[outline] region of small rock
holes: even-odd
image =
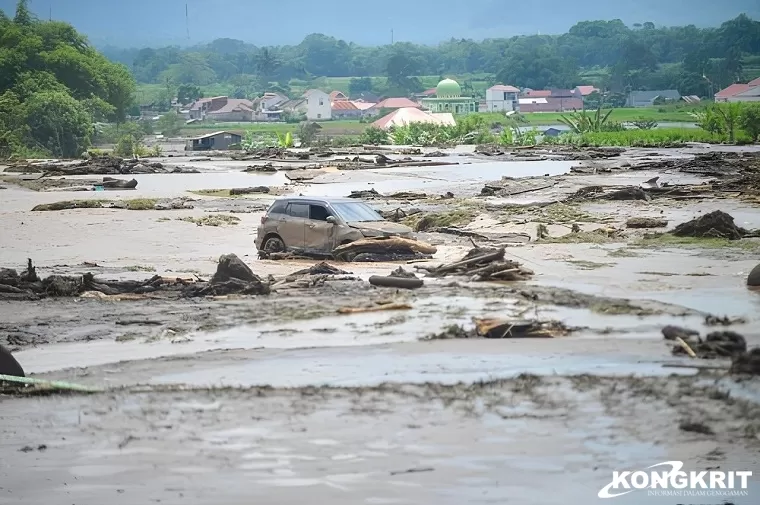
[[[687,341],[689,336],[698,336],[699,332],[689,329],[673,325],[669,325],[662,328],[661,332],[666,340],[674,340],[679,337]]]
[[[747,285],[753,287],[760,286],[760,263],[754,267],[747,277]]]
[[[707,435],[714,435],[714,431],[708,426],[701,422],[689,421],[682,421],[679,425],[679,429],[683,431],[697,433]]]

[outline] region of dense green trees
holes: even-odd
[[[173,47],[140,50],[132,60],[135,50],[109,50],[108,55],[115,61],[133,61],[134,73],[139,82],[162,83],[168,76],[177,84],[203,85],[211,82],[228,82],[236,76],[257,76],[260,86],[266,87],[268,82],[285,83],[293,78],[305,79],[322,76],[389,77],[391,87],[412,90],[418,83],[408,80],[409,76],[485,73],[497,76],[498,81],[536,88],[565,87],[588,82],[619,92],[634,89],[678,88],[682,93],[706,96],[745,76],[748,70],[742,67],[748,56],[754,56],[754,74],[760,64],[760,23],[742,15],[715,28],[677,27],[656,27],[652,22],[628,27],[621,20],[579,22],[565,34],[554,36],[536,35],[478,41],[453,39],[432,47],[400,42],[391,46],[365,47],[320,34],[309,35],[298,45],[261,48],[231,39],[221,39],[206,45],[183,49]],[[353,87],[362,89],[368,81],[356,81]]]
[[[109,60],[89,46],[86,39],[68,24],[54,21],[42,22],[33,17],[28,8],[28,0],[19,0],[13,20],[6,15],[0,16],[0,157],[27,151],[42,151],[55,156],[79,156],[89,146],[95,121],[124,121],[134,100],[135,82],[128,69]]]

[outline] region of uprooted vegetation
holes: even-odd
[[[193,205],[187,202],[192,201],[186,198],[166,199],[139,198],[127,200],[105,200],[101,199],[81,200],[71,200],[55,202],[47,204],[39,204],[32,208],[32,211],[58,211],[76,209],[91,209],[96,208],[113,209],[136,210],[161,210],[184,209],[192,209]]]
[[[402,223],[413,228],[415,232],[428,231],[433,231],[438,228],[455,227],[470,223],[475,218],[475,212],[470,209],[459,209],[446,212],[418,213],[410,216],[402,220]]]
[[[48,297],[63,297],[80,296],[87,292],[98,293],[102,296],[128,297],[162,293],[186,297],[232,294],[269,294],[269,285],[258,277],[234,254],[221,256],[214,276],[208,282],[178,278],[171,278],[155,275],[148,279],[140,281],[129,280],[115,281],[98,279],[91,273],[74,276],[51,275],[43,279],[39,277],[30,258],[26,269],[20,275],[16,270],[6,268],[0,269],[0,299],[11,300],[35,300]]]
[[[240,222],[240,218],[231,215],[219,214],[206,215],[208,216],[196,217],[189,216],[185,217],[177,218],[177,220],[192,223],[198,226],[209,226],[216,227],[228,225],[236,225]]]

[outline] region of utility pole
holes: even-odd
[[[394,43],[394,31],[393,29],[389,30],[391,31],[391,45],[395,44]]]
[[[186,28],[188,41],[190,39],[189,22],[188,9],[188,5],[186,2]]]

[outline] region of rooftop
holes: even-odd
[[[715,94],[715,98],[726,98],[731,97],[749,90],[754,86],[751,83],[747,84],[740,84],[742,83],[733,84]]]
[[[393,97],[383,100],[373,106],[378,109],[385,108],[389,108],[396,109],[410,107],[416,108],[420,108],[420,105],[407,98],[401,97]]]
[[[515,86],[505,85],[495,85],[489,88],[490,91],[507,92],[518,93],[520,92],[519,88],[513,87]]]
[[[241,137],[241,135],[227,131],[219,131],[215,132],[206,134],[196,137],[189,139],[192,140],[198,140],[206,138],[214,137],[223,134],[236,136]]]
[[[332,110],[360,110],[353,102],[347,100],[339,99],[339,100],[332,102],[331,106]]]
[[[551,90],[530,90],[525,93],[525,97],[536,98],[547,98],[551,96]]]
[[[590,85],[582,85],[580,86],[576,86],[576,88],[580,93],[583,96],[587,96],[594,92],[599,92],[599,89],[594,86]]]

